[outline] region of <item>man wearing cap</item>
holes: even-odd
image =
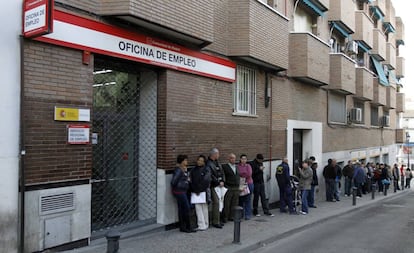
[[[264,158],[262,154],[257,154],[255,159],[248,163],[251,165],[252,169],[252,175],[254,186],[253,209],[253,215],[254,215],[258,217],[261,215],[258,213],[258,204],[259,198],[260,198],[263,211],[265,215],[274,216],[274,215],[270,213],[268,203],[265,192],[265,187],[263,175],[263,172],[265,168],[263,164],[263,162]]]

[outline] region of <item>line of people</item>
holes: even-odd
[[[258,209],[258,203],[260,199],[264,215],[274,216],[269,210],[268,200],[265,193],[264,170],[265,168],[263,164],[264,158],[262,154],[257,154],[255,159],[249,163],[246,154],[241,154],[239,163],[236,163],[236,155],[232,153],[228,155],[228,163],[221,165],[218,160],[220,154],[218,148],[213,148],[209,153],[208,157],[201,155],[197,158],[197,162],[196,166],[192,168],[188,168],[188,157],[185,155],[178,155],[177,160],[177,166],[174,171],[171,183],[172,192],[177,201],[180,231],[189,233],[208,229],[210,224],[216,228],[221,229],[227,221],[234,221],[233,212],[233,208],[238,205],[242,207],[244,211],[243,218],[248,221],[253,215],[260,216]],[[192,205],[194,206],[197,220],[197,228],[192,228],[190,220],[190,213]],[[253,195],[253,208],[251,199]]]
[[[188,169],[188,158],[185,154],[177,156],[177,164],[171,182],[172,193],[177,200],[180,231],[189,233],[208,229],[210,225],[216,228],[222,228],[226,222],[234,220],[233,213],[233,208],[238,205],[243,207],[243,218],[248,221],[253,216],[260,216],[258,209],[258,203],[260,199],[264,215],[274,216],[269,209],[268,198],[265,193],[264,165],[263,164],[264,158],[262,154],[257,154],[255,159],[249,163],[246,155],[242,154],[238,163],[236,163],[236,155],[232,153],[228,155],[228,163],[221,165],[218,160],[220,155],[218,148],[213,148],[210,152],[208,157],[201,155],[197,158],[196,166]],[[357,160],[353,161],[349,160],[346,166],[342,169],[337,163],[336,159],[328,159],[328,163],[324,168],[322,174],[325,180],[326,190],[326,201],[331,202],[340,201],[342,176],[344,179],[344,196],[351,196],[351,189],[355,186],[357,197],[359,198],[377,188],[379,192],[387,191],[392,182],[395,191],[410,187],[411,180],[413,175],[408,167],[405,171],[403,164],[399,169],[396,163],[392,169],[386,164],[369,162],[365,164]],[[316,158],[312,156],[301,163],[291,176],[287,158],[283,158],[282,163],[277,166],[275,175],[279,190],[280,197],[279,207],[281,213],[298,214],[309,214],[309,208],[316,208],[315,201],[315,192],[319,184],[317,171],[318,165]],[[193,205],[197,220],[197,228],[191,227],[190,212]],[[300,199],[301,211],[296,210],[298,204],[295,200]],[[398,183],[401,178],[401,189]]]

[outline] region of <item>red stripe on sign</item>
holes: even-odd
[[[111,25],[92,20],[67,13],[55,9],[54,18],[57,20],[67,23],[86,28],[97,31],[116,36],[128,39],[166,49],[184,54],[195,57],[212,62],[233,68],[237,67],[234,62],[221,58],[196,51],[189,49],[183,47],[175,44],[139,34]]]

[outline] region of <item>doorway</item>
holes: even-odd
[[[92,182],[92,232],[103,231],[115,226],[132,227],[155,222],[156,216],[156,148],[157,76],[156,72],[144,68],[137,64],[96,56],[94,64],[92,130],[93,159]]]

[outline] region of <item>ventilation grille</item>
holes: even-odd
[[[41,196],[40,201],[40,215],[43,215],[55,213],[66,211],[73,210],[75,209],[74,200],[74,193],[72,192],[73,193],[55,194],[56,195]]]

